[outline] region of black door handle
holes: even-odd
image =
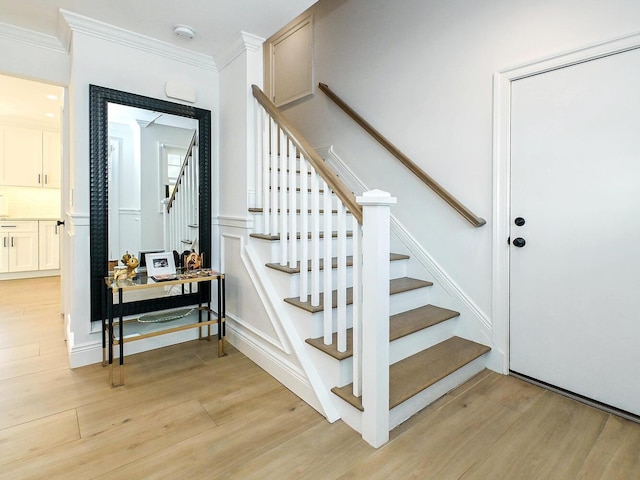
[[[521,248],[525,246],[526,244],[526,242],[524,238],[518,237],[513,240],[513,245],[519,248]]]
[[[515,225],[520,226],[526,225],[525,224],[526,222],[524,218],[521,217],[517,217],[514,221]]]
[[[56,221],[55,232],[56,236],[58,233],[58,227],[61,225],[65,225],[65,221],[58,220]]]

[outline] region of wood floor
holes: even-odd
[[[128,357],[126,386],[112,389],[108,385],[108,372],[98,364],[73,370],[68,369],[62,318],[58,312],[59,282],[54,278],[0,282],[0,479],[296,479],[511,479],[640,479],[640,426],[515,379],[485,371],[393,431],[389,444],[375,451],[341,421],[331,424],[232,347],[228,357],[216,358],[216,342],[196,341]]]

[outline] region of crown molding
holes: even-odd
[[[211,70],[218,70],[212,56],[196,52],[165,42],[89,18],[64,9],[60,9],[60,14],[72,33],[79,33],[146,52],[176,61]]]
[[[54,36],[41,33],[4,23],[0,22],[0,38],[2,38],[49,50],[58,53],[68,54],[68,50],[59,39]]]
[[[218,69],[221,71],[238,57],[246,52],[252,52],[256,51],[262,47],[265,40],[264,38],[245,32],[241,31],[233,37],[227,45],[219,50],[215,55],[216,64],[218,65]]]

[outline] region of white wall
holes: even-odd
[[[152,48],[136,48],[99,35],[91,35],[83,29],[74,31],[71,52],[71,71],[69,89],[70,99],[70,187],[73,192],[73,203],[67,206],[70,221],[70,247],[73,257],[68,273],[65,288],[72,288],[74,295],[67,316],[71,367],[101,361],[101,354],[97,346],[100,341],[99,327],[91,325],[89,295],[89,122],[89,85],[92,84],[166,100],[164,85],[168,80],[193,86],[197,94],[195,106],[212,111],[213,130],[217,129],[217,101],[218,75],[212,60],[209,64],[203,60],[200,64],[185,52],[183,62],[171,48],[169,56],[163,53],[163,45],[151,45]],[[217,170],[217,150],[214,142],[212,153],[213,171]]]
[[[326,83],[375,127],[475,213],[488,221],[486,226],[475,229],[405,170],[397,160],[376,144],[320,92],[285,109],[285,114],[316,148],[333,146],[336,152],[369,188],[380,188],[397,197],[399,202],[391,211],[489,318],[491,313],[492,219],[492,77],[495,72],[516,65],[631,33],[640,29],[640,3],[635,0],[548,0],[532,2],[528,0],[489,0],[469,1],[405,0],[401,2],[378,0],[321,0],[312,8],[315,16],[315,81]]]
[[[164,196],[164,189],[161,189],[161,181],[160,144],[184,147],[185,152],[193,135],[193,130],[158,124],[154,124],[140,130],[141,139],[141,159],[143,176],[140,186],[141,214],[143,222],[141,233],[141,249],[146,250],[163,248],[162,240],[164,232],[163,227],[163,215],[161,205],[161,200]]]

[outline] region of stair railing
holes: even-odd
[[[330,99],[377,141],[394,156],[425,184],[476,228],[486,224],[486,220],[476,215],[423,170],[354,110],[324,83],[319,83],[319,89],[325,93]]]
[[[164,247],[166,251],[175,251],[181,252],[197,247],[198,229],[198,207],[199,203],[198,188],[198,146],[197,131],[195,131],[182,162],[180,170],[171,196],[162,203],[166,204],[163,210],[164,232]]]
[[[386,234],[384,227],[384,207],[380,208],[379,192],[373,192],[373,197],[356,197],[319,155],[285,118],[278,109],[255,84],[251,89],[256,100],[257,164],[256,200],[262,210],[262,222],[256,226],[263,234],[280,240],[275,261],[292,269],[299,269],[299,283],[296,298],[314,312],[323,311],[323,343],[336,346],[339,352],[347,351],[347,328],[353,327],[353,396],[363,398],[363,438],[373,445],[380,446],[388,440],[389,413],[388,406],[389,390],[388,379],[389,357],[389,211],[386,205]],[[347,249],[348,236],[352,237],[352,252]],[[352,262],[350,283],[348,273],[348,257]],[[363,308],[369,312],[363,323]],[[372,219],[363,225],[363,217]],[[337,267],[333,276],[333,262]],[[301,239],[298,246],[296,235]]]

